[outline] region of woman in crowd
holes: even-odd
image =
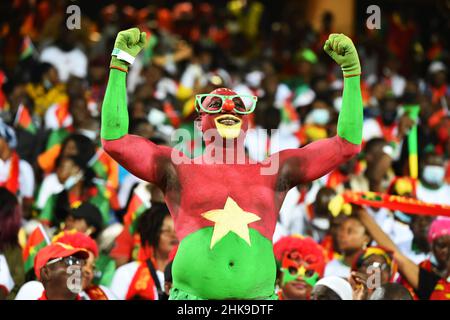
[[[274,252],[278,267],[278,275],[277,280],[279,289],[278,296],[280,300],[309,300],[311,297],[311,293],[314,286],[323,275],[325,265],[326,257],[324,249],[311,238],[293,235],[282,238],[274,244]]]
[[[165,204],[154,203],[151,208],[144,212],[140,217],[138,221],[138,229],[142,246],[138,260],[126,264],[117,269],[110,288],[119,300],[159,300],[167,298],[164,293],[164,270],[169,261],[169,254],[178,241],[175,233],[173,221]]]
[[[347,279],[350,275],[351,267],[360,251],[366,248],[371,243],[371,239],[366,228],[358,218],[353,215],[345,218],[338,227],[337,236],[337,241],[341,256],[332,260],[326,265],[325,272],[325,276],[335,275]]]
[[[359,209],[358,214],[361,221],[378,244],[393,252],[394,258],[398,264],[398,269],[401,275],[410,285],[419,299],[428,300],[426,299],[446,300],[450,300],[450,284],[449,280],[450,272],[450,218],[437,218],[432,224],[429,231],[429,239],[432,248],[433,256],[430,260],[425,260],[426,262],[418,265],[403,254],[393,242],[381,229],[365,209]]]

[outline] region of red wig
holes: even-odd
[[[283,237],[274,244],[274,254],[277,261],[281,263],[284,255],[293,252],[298,252],[303,260],[315,260],[311,264],[316,271],[322,276],[325,268],[326,260],[325,252],[323,248],[313,239],[309,237],[304,237],[295,235],[293,236],[289,236]]]

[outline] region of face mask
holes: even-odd
[[[408,215],[400,211],[396,210],[394,212],[394,216],[400,221],[407,224],[410,224],[412,219],[411,216]]]
[[[83,173],[80,171],[79,173],[71,176],[65,181],[64,185],[64,189],[67,190],[71,189],[74,185],[80,181],[83,176]]]
[[[328,110],[324,109],[314,109],[311,113],[312,122],[319,125],[326,125],[329,121],[330,115]]]
[[[423,176],[424,180],[430,184],[438,185],[442,185],[443,183],[444,178],[445,174],[445,170],[444,167],[439,166],[435,165],[426,165],[424,168],[423,172]]]
[[[328,219],[326,218],[313,218],[312,221],[312,225],[316,228],[320,230],[325,231],[329,229],[330,225],[330,223]]]
[[[45,89],[49,90],[52,86],[52,84],[48,79],[44,79],[43,84],[43,85],[45,88]]]
[[[439,264],[434,254],[431,254],[430,261],[434,266],[438,266]]]

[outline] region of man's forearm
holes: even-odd
[[[126,80],[126,72],[117,69],[111,68],[107,87],[102,107],[101,118],[101,138],[107,140],[115,140],[125,136],[128,132],[128,127],[129,123],[127,105]]]
[[[337,132],[340,137],[354,144],[360,145],[362,141],[363,113],[363,109],[360,85],[360,76],[352,76],[350,77],[344,77],[344,85],[342,105],[338,120],[337,128]]]

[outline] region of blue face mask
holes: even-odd
[[[444,180],[445,172],[445,171],[444,167],[435,165],[426,165],[423,170],[423,178],[427,183],[437,185],[442,185]]]
[[[312,109],[311,115],[310,115],[313,122],[314,123],[320,125],[325,125],[329,122],[330,116],[329,111],[325,109],[314,109],[313,111]]]
[[[400,221],[406,224],[410,224],[412,219],[411,216],[404,213],[400,211],[396,210],[394,212],[394,216]]]
[[[70,189],[82,179],[84,173],[80,172],[76,174],[71,176],[66,180],[64,184],[64,188],[65,190],[69,190]]]

